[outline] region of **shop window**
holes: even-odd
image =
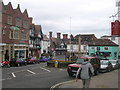
[[[7,24],[12,25],[12,17],[13,16],[9,15],[7,17]]]
[[[117,57],[117,52],[114,52],[114,56]]]
[[[21,58],[25,58],[25,54],[26,56],[25,51],[26,50],[15,50],[15,57]]]

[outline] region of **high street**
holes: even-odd
[[[75,78],[72,78],[68,77],[66,70],[67,69],[51,68],[46,67],[46,63],[41,63],[39,64],[33,64],[25,66],[17,67],[3,68],[2,71],[2,84],[3,88],[49,88],[54,85],[58,83],[74,79]]]

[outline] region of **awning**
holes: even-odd
[[[15,26],[11,26],[10,29],[15,30],[21,30],[19,28]]]

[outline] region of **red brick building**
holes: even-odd
[[[120,23],[117,19],[116,21],[111,23],[111,35],[120,35]]]
[[[28,57],[29,43],[29,29],[30,19],[28,15],[27,10],[26,10],[23,12],[21,12],[19,3],[16,9],[13,9],[12,4],[11,6],[11,2],[9,2],[8,5],[4,5],[4,3],[2,3],[2,60],[9,60],[15,57],[16,56],[20,58],[26,59]]]

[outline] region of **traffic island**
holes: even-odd
[[[73,64],[74,62],[73,61],[69,61],[57,60],[51,60],[47,62],[47,66],[51,67],[62,68],[66,68],[69,64]]]

